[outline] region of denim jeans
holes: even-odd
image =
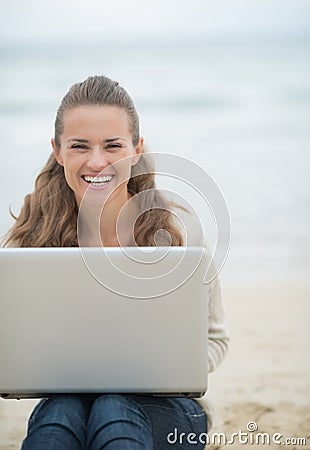
[[[105,394],[94,398],[75,395],[54,396],[43,400],[36,406],[29,420],[27,435],[22,445],[22,450],[113,450],[131,450],[152,449],[156,450],[175,449],[203,449],[204,445],[199,443],[198,436],[202,433],[207,433],[207,424],[206,415],[202,408],[195,400],[186,398],[171,398],[124,394]]]

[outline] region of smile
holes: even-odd
[[[88,176],[84,175],[86,176],[82,176],[83,180],[93,187],[102,187],[109,183],[112,179],[113,177],[112,175],[104,176],[100,176],[96,177]]]

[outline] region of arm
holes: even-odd
[[[225,316],[222,301],[219,280],[217,276],[213,281],[208,284],[209,304],[208,331],[208,356],[209,372],[213,372],[223,359],[228,349],[229,339],[229,335],[225,323]],[[184,239],[187,238],[186,246],[199,246],[203,245],[208,250],[208,254],[210,254],[206,238],[205,237],[202,232],[201,226],[196,217],[189,213],[181,209],[175,208],[175,213],[183,222],[188,233],[187,236],[183,235]],[[176,225],[179,226],[179,225],[176,221]]]
[[[220,287],[218,276],[212,282],[208,284],[209,300],[209,321],[208,350],[209,372],[213,372],[223,359],[228,349],[229,339],[229,335],[225,323],[225,317],[222,303]]]

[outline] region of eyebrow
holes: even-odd
[[[103,140],[104,143],[108,143],[113,142],[119,140],[127,141],[125,140],[127,139],[118,136],[117,137],[113,137]],[[90,142],[86,139],[76,138],[70,138],[72,139],[68,139],[67,142],[75,142],[84,143],[88,143]]]

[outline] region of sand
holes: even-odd
[[[210,394],[216,409],[216,422],[211,432],[224,432],[228,436],[240,430],[246,432],[248,423],[254,421],[258,427],[257,432],[270,434],[271,441],[269,446],[244,445],[238,442],[225,448],[243,449],[246,447],[276,449],[284,448],[297,449],[310,449],[310,390],[309,321],[310,284],[302,280],[276,282],[262,279],[260,283],[252,282],[245,286],[223,285],[223,294],[231,338],[230,350],[225,360],[215,373],[210,376]],[[273,433],[282,433],[281,443],[286,438],[300,437],[307,439],[307,445],[277,445],[272,442]],[[208,446],[213,450],[225,447],[220,445]]]
[[[257,432],[252,432],[253,437],[259,432],[270,434],[271,445],[241,444],[237,439],[233,445],[216,444],[208,446],[211,450],[228,448],[239,449],[250,448],[287,449],[310,449],[310,392],[309,319],[310,281],[302,279],[276,281],[261,277],[259,282],[249,281],[241,283],[224,280],[222,288],[226,314],[231,337],[231,344],[229,354],[216,372],[210,375],[209,394],[214,404],[216,412],[215,424],[210,433],[219,432],[225,433],[228,440],[231,433],[246,432],[248,423],[254,421],[258,428]],[[18,450],[26,430],[27,419],[37,401],[30,400],[4,400],[0,399],[0,450]],[[307,445],[278,445],[272,442],[273,433],[283,434],[282,442],[286,438],[307,438]]]

